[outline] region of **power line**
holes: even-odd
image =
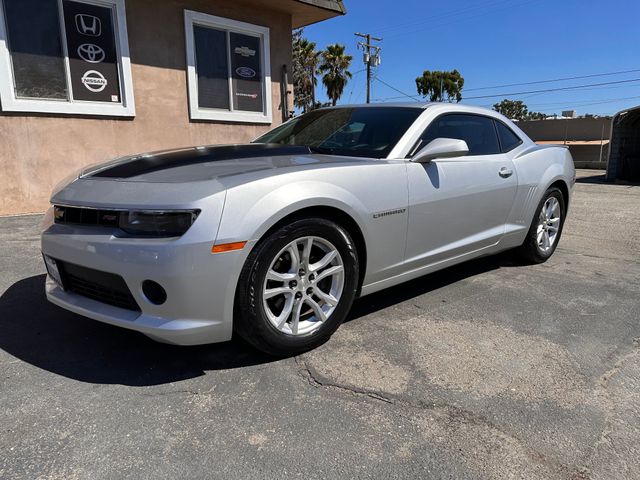
[[[543,107],[547,110],[558,108],[564,108],[568,109],[603,104],[612,103],[640,98],[640,96],[633,96],[629,97],[622,97],[606,99],[599,101],[592,102],[591,100],[578,100],[570,102],[534,103],[532,104],[527,102],[527,106],[538,108]],[[492,104],[483,104],[482,107],[491,108]]]
[[[465,100],[479,99],[486,98],[505,97],[528,94],[539,93],[545,93],[559,91],[563,91],[584,88],[618,84],[628,83],[640,81],[640,78],[634,78],[636,79],[631,79],[616,81],[582,85],[539,90],[519,92],[501,93],[493,95],[486,95],[471,97],[465,97]]]
[[[348,103],[351,103],[351,101],[354,91],[356,87],[354,82],[349,95]],[[361,73],[367,69],[361,69],[353,73],[353,78],[351,79],[355,80],[357,76]],[[361,89],[359,89],[359,92],[357,98],[360,96]]]
[[[571,80],[590,78],[597,77],[618,75],[623,74],[640,72],[640,69],[634,69],[632,70],[620,71],[616,72],[600,73],[578,76],[566,77],[554,79],[541,80],[537,81],[519,83],[515,83],[492,86],[481,87],[466,89],[466,92],[508,87],[517,86],[522,86],[547,83],[552,83]]]
[[[609,85],[616,85],[636,82],[640,81],[640,78],[636,78],[617,81],[588,84],[539,90],[520,92],[503,93],[492,95],[486,95],[471,97],[464,97],[463,100],[469,100],[502,97],[506,97],[520,95],[545,93],[578,89],[589,89],[595,87],[603,87]],[[409,95],[405,92],[394,87],[376,76],[376,80],[377,80],[398,93],[402,94],[402,96],[387,97],[375,99],[378,101],[382,101],[398,99],[406,97],[416,100],[424,100],[416,96]],[[631,99],[636,97],[629,97],[626,99]]]
[[[381,79],[377,76],[376,75],[375,79],[385,85],[389,88],[403,95],[403,97],[392,97],[395,98],[402,98],[407,97],[413,100],[418,100],[418,101],[422,100],[417,96],[413,96],[406,93],[389,84]]]

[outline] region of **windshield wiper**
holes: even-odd
[[[333,154],[334,150],[334,149],[329,148],[325,147],[321,147],[317,146],[307,145],[307,146],[312,153],[325,154]]]

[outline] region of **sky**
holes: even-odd
[[[489,107],[504,98],[524,101],[530,110],[551,114],[574,109],[579,114],[611,114],[640,103],[640,0],[438,0],[344,0],[348,15],[306,27],[303,34],[321,49],[332,43],[343,43],[353,58],[350,80],[339,103],[361,103],[365,101],[366,75],[355,32],[369,33],[382,38],[382,64],[374,70],[375,79],[372,85],[372,101],[411,101],[410,95],[418,99],[415,80],[425,70],[459,70],[464,78],[463,103]],[[579,79],[489,88],[498,86],[585,76]],[[320,80],[317,89],[318,100],[326,101],[326,94]],[[586,87],[549,92],[538,91],[586,85]]]

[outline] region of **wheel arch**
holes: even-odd
[[[548,189],[553,187],[557,187],[562,193],[565,205],[565,214],[568,209],[570,198],[569,187],[567,183],[562,179],[557,179],[549,185]]]
[[[337,207],[326,205],[314,205],[301,208],[289,213],[270,226],[267,231],[260,236],[254,248],[275,231],[284,226],[296,220],[308,218],[322,218],[334,222],[346,230],[354,241],[358,258],[359,267],[358,290],[358,295],[366,273],[367,257],[367,248],[365,238],[362,229],[356,220],[347,212]]]

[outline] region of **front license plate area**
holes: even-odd
[[[46,255],[43,255],[44,260],[47,271],[49,275],[60,287],[64,289],[61,275],[55,260]]]

